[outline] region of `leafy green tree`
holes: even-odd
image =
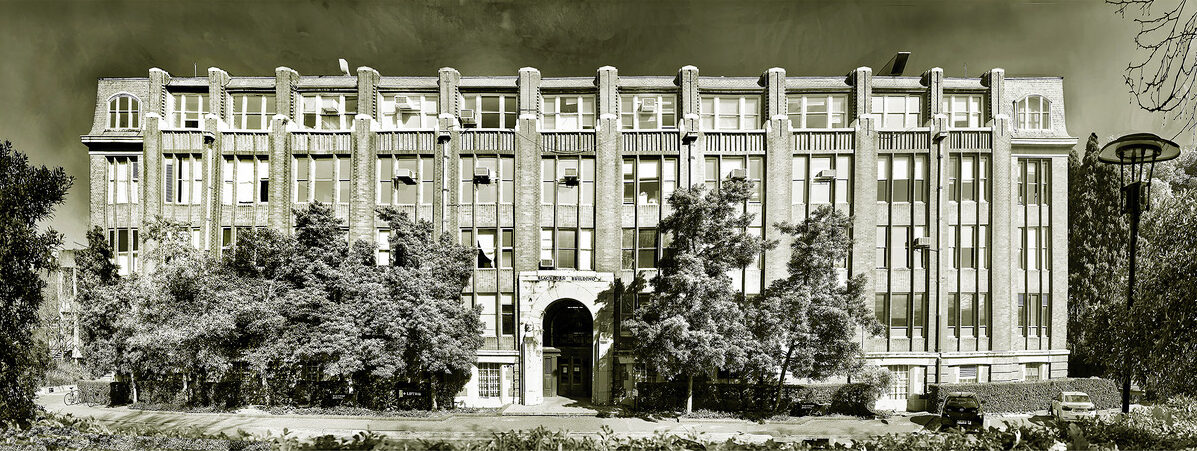
[[[409,374],[429,384],[433,409],[438,408],[438,393],[455,393],[468,379],[471,367],[476,363],[477,351],[483,344],[480,307],[466,307],[461,301],[461,294],[472,274],[477,248],[457,243],[447,232],[434,239],[432,225],[427,221],[412,221],[406,213],[388,208],[379,210],[380,217],[389,224],[391,231],[390,243],[393,260],[386,281],[398,309],[396,313],[406,318],[408,347],[403,357]]]
[[[745,323],[744,298],[732,285],[730,271],[738,271],[753,262],[769,244],[746,231],[753,218],[742,210],[754,187],[751,182],[729,179],[717,190],[709,192],[701,185],[676,191],[668,200],[673,212],[660,222],[659,232],[672,238],[658,267],[658,273],[652,280],[653,289],[649,302],[636,311],[629,323],[636,358],[650,369],[671,377],[684,377],[687,382],[686,412],[693,411],[693,381],[696,376],[713,375],[719,370],[738,371],[744,369],[755,343]]]
[[[39,230],[38,223],[49,218],[54,208],[62,202],[73,181],[62,168],[35,167],[29,164],[27,156],[15,150],[7,140],[0,147],[0,257],[0,423],[9,421],[26,426],[34,416],[34,394],[37,383],[49,362],[48,348],[33,337],[38,324],[38,311],[43,301],[42,290],[45,285],[38,272],[55,268],[55,249],[61,244],[61,235],[51,229]]]
[[[777,396],[774,409],[780,406],[786,372],[796,377],[820,380],[835,375],[847,374],[860,366],[861,343],[854,339],[858,330],[862,329],[872,334],[881,333],[881,327],[866,304],[865,275],[859,274],[843,283],[838,279],[836,262],[845,260],[850,254],[852,241],[848,233],[852,223],[847,215],[825,206],[816,210],[800,224],[781,223],[776,225],[782,232],[792,236],[788,278],[775,280],[748,312],[754,333],[777,376]]]
[[[1100,146],[1096,134],[1091,134],[1083,152],[1070,155],[1068,192],[1069,200],[1069,260],[1068,344],[1071,350],[1069,366],[1073,376],[1108,375],[1110,356],[1112,352],[1109,330],[1120,326],[1107,315],[1099,314],[1102,307],[1112,305],[1125,309],[1127,250],[1129,228],[1119,203],[1120,180],[1117,167],[1097,161]]]

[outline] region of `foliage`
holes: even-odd
[[[53,387],[71,385],[84,378],[84,372],[82,366],[74,362],[61,360],[55,362],[53,367],[49,367],[39,385]]]
[[[1123,326],[1109,316],[1125,306],[1127,262],[1128,224],[1120,209],[1118,188],[1120,183],[1117,167],[1102,163],[1096,158],[1100,148],[1097,136],[1091,133],[1083,153],[1074,153],[1070,156],[1068,180],[1069,236],[1068,345],[1071,351],[1069,366],[1070,373],[1075,376],[1112,375],[1111,355],[1121,355],[1112,347],[1111,332]]]
[[[80,395],[80,401],[104,406],[123,404],[129,400],[129,385],[126,383],[101,380],[94,381],[78,381],[77,385]]]
[[[29,164],[27,156],[13,149],[11,142],[5,141],[0,146],[0,213],[0,273],[0,422],[13,421],[25,424],[33,418],[34,407],[33,400],[37,383],[50,362],[47,344],[35,339],[34,332],[39,324],[38,312],[43,301],[42,290],[46,285],[38,273],[55,267],[55,251],[61,243],[61,235],[51,229],[39,230],[39,223],[48,219],[56,206],[62,202],[73,181],[62,168],[35,167]]]
[[[744,369],[756,345],[745,324],[745,300],[732,286],[730,271],[737,271],[750,264],[769,244],[763,240],[746,232],[753,216],[741,212],[753,188],[752,182],[728,179],[719,190],[709,192],[701,185],[675,191],[668,201],[673,212],[661,221],[658,231],[671,239],[652,282],[653,288],[648,303],[637,310],[628,325],[634,345],[633,353],[648,369],[671,378],[691,378],[715,374],[716,370],[739,371]]]
[[[1185,0],[1105,0],[1115,6],[1117,14],[1125,18],[1129,13],[1138,30],[1133,40],[1138,54],[1128,64],[1123,76],[1125,82],[1141,109],[1151,112],[1160,112],[1171,115],[1171,119],[1178,122],[1182,131],[1193,131],[1197,125],[1197,93],[1192,88],[1197,79],[1197,62],[1194,58],[1192,43],[1197,31],[1197,8]]]
[[[1098,409],[1107,409],[1121,406],[1119,387],[1113,380],[1093,378],[1071,378],[1037,381],[1011,382],[928,384],[928,407],[937,412],[950,392],[974,392],[985,404],[983,409],[987,412],[1027,412],[1049,410],[1051,400],[1063,391],[1078,391],[1087,393]]]
[[[209,434],[196,427],[184,428],[170,428],[140,425],[130,426],[105,425],[88,418],[81,419],[66,415],[46,415],[38,419],[26,428],[0,427],[0,447],[7,449],[96,449],[119,450],[163,449],[186,450],[244,450],[263,451],[272,449],[269,442],[255,440],[243,434],[234,438],[224,434],[215,435]]]
[[[1178,397],[1169,400],[1162,405],[1143,409],[1136,409],[1129,414],[1104,417],[1076,422],[1064,431],[1076,448],[1078,444],[1086,444],[1105,449],[1116,447],[1120,449],[1192,449],[1197,447],[1197,400],[1189,397]]]

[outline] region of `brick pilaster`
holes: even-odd
[[[601,272],[619,272],[622,266],[620,250],[621,246],[622,179],[620,146],[621,134],[619,127],[618,104],[618,85],[619,81],[617,69],[610,66],[605,66],[598,69],[595,81],[598,91],[597,107],[598,121],[596,125],[595,222],[595,269]]]
[[[224,70],[214,67],[208,68],[208,80],[209,112],[215,115],[221,123],[228,124],[232,122],[232,106],[226,88],[230,80],[229,74]]]
[[[786,71],[781,68],[771,68],[762,75],[762,83],[766,88],[765,110],[767,115],[766,130],[766,171],[764,195],[763,230],[765,238],[779,241],[775,248],[766,252],[764,263],[764,278],[766,285],[774,280],[783,279],[788,275],[787,265],[790,254],[790,237],[780,232],[774,225],[780,222],[787,222],[791,221],[792,200],[791,185],[793,166],[792,136],[790,132],[787,111],[786,88]]]
[[[461,108],[458,88],[461,76],[457,70],[452,68],[441,68],[438,73],[439,103],[440,113],[438,123],[439,130],[438,143],[435,153],[435,185],[442,188],[438,192],[439,196],[433,204],[434,230],[437,236],[444,231],[457,236],[455,231],[458,227],[458,208],[450,207],[458,202],[460,185],[459,178],[460,128],[459,117]]]
[[[864,289],[869,305],[873,305],[872,301],[875,290],[874,273],[875,237],[877,222],[876,211],[876,160],[877,154],[875,125],[871,117],[872,69],[867,67],[859,67],[849,74],[849,81],[852,86],[851,97],[852,109],[849,113],[855,133],[855,147],[852,178],[852,231],[853,244],[850,273],[854,276],[858,274],[865,274],[867,279]]]
[[[1018,266],[1012,244],[1017,242],[1014,210],[1017,200],[1017,181],[1016,174],[1017,160],[1011,155],[1011,138],[1009,117],[1001,113],[1001,107],[1004,103],[1004,70],[993,68],[982,77],[982,82],[990,89],[987,96],[987,124],[992,132],[991,179],[992,197],[990,203],[990,246],[992,262],[990,293],[992,310],[991,329],[994,351],[1008,351],[1014,349],[1017,323],[1017,299],[1013,284]],[[1063,222],[1052,224],[1067,224]]]
[[[700,112],[700,100],[698,86],[699,69],[688,64],[680,69],[675,81],[679,88],[677,112],[679,122],[678,126],[683,134],[683,143],[681,149],[679,161],[679,187],[689,187],[703,182],[704,158],[704,141],[701,135],[699,116]],[[690,138],[697,132],[697,137]]]
[[[380,81],[380,73],[371,67],[357,67],[357,81],[358,115],[365,114],[376,120],[379,116],[378,105],[378,84]]]
[[[276,71],[275,84],[276,114],[271,119],[271,129],[269,133],[270,158],[269,175],[270,193],[268,201],[268,222],[271,227],[285,234],[291,234],[293,220],[292,213],[292,158],[289,145],[290,137],[289,131],[297,117],[297,112],[293,107],[296,102],[295,94],[299,78],[298,72],[285,67],[278,67]]]
[[[515,173],[515,214],[514,223],[515,245],[515,272],[537,270],[539,265],[539,222],[541,207],[541,188],[539,171],[536,169],[541,166],[539,145],[540,137],[537,127],[537,120],[539,113],[539,93],[541,78],[540,72],[534,68],[526,67],[520,69],[518,81],[519,91],[519,116],[515,142],[515,167],[524,169]]]

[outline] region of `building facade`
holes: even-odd
[[[757,217],[749,231],[783,242],[732,278],[745,295],[758,295],[769,281],[785,277],[789,248],[773,223],[798,220],[823,205],[852,214],[854,249],[841,274],[867,274],[877,317],[887,328],[882,337],[861,337],[869,360],[895,373],[888,406],[916,408],[928,382],[1033,380],[1066,376],[1067,155],[1077,140],[1066,132],[1062,78],[1008,77],[998,68],[978,78],[948,78],[936,67],[917,77],[875,76],[865,67],[843,76],[791,77],[776,67],[757,77],[707,77],[688,65],[668,76],[620,76],[614,67],[601,67],[594,76],[547,78],[531,67],[510,76],[465,76],[448,67],[433,77],[384,76],[365,66],[345,76],[304,76],[281,66],[272,77],[235,77],[215,67],[204,77],[176,77],[155,68],[144,78],[101,78],[92,130],[82,138],[90,153],[90,224],[107,229],[122,273],[140,271],[138,227],[149,218],[164,216],[191,226],[193,244],[218,255],[249,227],[293,230],[291,209],[317,200],[331,205],[348,226],[347,237],[378,243],[380,264],[385,264],[388,232],[375,207],[394,206],[480,248],[477,268],[462,301],[482,308],[485,340],[471,381],[459,396],[469,405],[538,404],[547,396],[587,397],[597,403],[617,402],[632,391],[638,372],[628,353],[623,320],[632,315],[640,296],[626,293],[637,273],[650,278],[665,245],[656,226],[669,212],[666,200],[675,188],[746,177],[759,187],[745,208]]]

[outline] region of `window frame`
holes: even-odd
[[[678,95],[674,93],[629,93],[620,95],[619,110],[621,130],[646,131],[677,130],[680,119],[678,112]],[[641,116],[644,112],[639,111],[644,99],[654,98],[655,110],[650,114],[658,127],[649,127],[641,126]],[[665,122],[667,118],[671,119],[670,123]]]
[[[306,92],[299,95],[300,103],[298,124],[304,131],[323,131],[327,132],[348,131],[352,130],[354,119],[358,113],[359,102],[356,93],[326,92]],[[330,114],[324,113],[325,102],[330,99],[335,101],[338,109],[337,114]],[[325,118],[338,117],[338,127],[332,128],[325,128]],[[316,109],[309,108],[309,102],[316,102]],[[351,100],[355,107],[351,111],[348,107]],[[310,117],[313,125],[308,125]]]
[[[946,115],[948,119],[947,123],[949,129],[976,129],[983,128],[984,122],[984,95],[979,93],[944,93],[941,104],[941,112]],[[958,111],[957,100],[964,100],[963,111]],[[963,118],[964,125],[959,124],[960,118]]]
[[[704,94],[699,96],[699,118],[700,128],[704,131],[718,132],[755,131],[763,130],[763,104],[760,94]],[[723,127],[721,122],[726,119],[734,119],[737,127]],[[735,112],[729,114],[723,110],[733,103],[735,104]],[[709,107],[711,111],[707,111]]]
[[[204,129],[204,119],[210,108],[209,103],[209,99],[207,93],[184,92],[170,92],[168,97],[170,113],[169,112],[170,121],[168,121],[170,128],[180,130],[200,130]],[[190,108],[193,103],[198,103],[198,110]],[[189,126],[188,122],[194,120],[195,126]],[[198,99],[198,102],[192,102],[188,99]]]
[[[140,105],[140,99],[136,96],[130,93],[122,91],[110,96],[107,101],[107,123],[106,129],[111,130],[141,130]],[[122,100],[126,100],[122,109]]]
[[[787,115],[790,121],[792,130],[831,130],[848,129],[848,95],[844,93],[807,93],[787,96]],[[826,112],[811,112],[809,99],[824,98]],[[823,127],[814,127],[809,125],[809,118],[814,115],[825,115],[827,126]],[[836,111],[837,102],[839,107]],[[838,121],[834,118],[838,117]]]
[[[177,205],[201,205],[204,196],[203,183],[203,174],[204,160],[202,154],[194,153],[175,153],[163,155],[163,182],[164,204]]]
[[[596,129],[597,117],[596,113],[597,109],[596,98],[595,94],[548,94],[541,96],[542,104],[542,118],[541,122],[542,130],[549,131],[592,131]],[[575,112],[571,113],[561,113],[561,103],[571,98],[577,102]],[[561,127],[559,118],[572,116],[575,121],[575,127]]]
[[[1052,130],[1051,118],[1051,100],[1045,96],[1038,94],[1030,94],[1022,98],[1013,102],[1015,115],[1014,125],[1017,130]],[[1031,111],[1031,98],[1037,98],[1039,109],[1035,111]]]
[[[233,130],[242,131],[268,131],[272,129],[271,123],[277,107],[277,100],[273,92],[239,92],[230,94],[230,100],[232,118],[231,125]],[[261,128],[256,128],[247,127],[249,119],[256,116],[261,120]],[[251,100],[256,100],[260,107],[259,111],[249,111],[248,107]]]
[[[339,186],[343,181],[337,173],[345,166],[339,160],[351,161],[352,156],[339,154],[331,155],[317,155],[305,154],[305,155],[292,155],[292,202],[297,204],[304,203],[311,203],[319,200],[316,194],[318,184],[322,182],[330,183],[332,198],[330,202],[320,201],[326,205],[345,204],[349,203],[350,199],[338,199],[341,194],[348,191],[349,186]],[[331,160],[332,170],[331,178],[325,179],[317,179],[317,161]],[[299,199],[301,187],[307,195],[305,199]],[[300,174],[300,165],[307,169],[307,174]],[[305,164],[300,164],[297,160],[306,160]],[[347,177],[352,178],[351,173]]]
[[[914,93],[882,93],[871,96],[870,103],[871,108],[869,116],[873,118],[875,130],[892,131],[899,131],[910,130],[921,127],[924,122],[924,114],[922,106],[923,100],[923,95]],[[903,98],[903,105],[901,112],[889,111],[891,98]],[[901,116],[903,124],[899,127],[886,127],[886,117]],[[915,105],[915,111],[910,110],[911,105]],[[913,125],[908,125],[913,120]]]
[[[515,129],[518,123],[519,109],[517,93],[487,92],[470,92],[459,94],[459,99],[462,109],[469,109],[473,111],[475,116],[475,125],[469,128],[473,130],[510,130]],[[486,98],[498,98],[498,111],[483,110]],[[499,127],[484,127],[486,115],[496,115]],[[507,111],[509,106],[512,111]]]

